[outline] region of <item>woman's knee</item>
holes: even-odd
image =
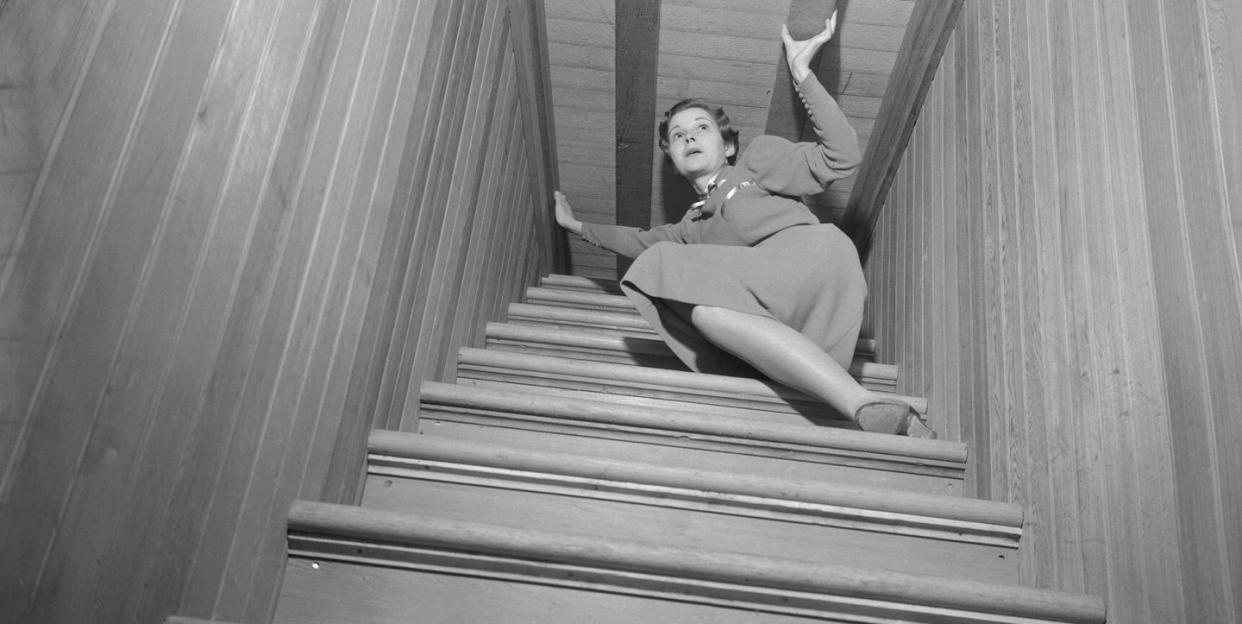
[[[706,325],[714,325],[720,322],[722,308],[716,306],[702,305],[693,305],[690,311],[690,321],[697,327],[701,329]]]

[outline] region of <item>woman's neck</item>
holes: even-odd
[[[702,175],[691,181],[692,185],[699,196],[706,195],[708,187],[718,178],[725,168],[723,167],[710,173]]]

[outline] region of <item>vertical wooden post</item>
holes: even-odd
[[[653,127],[655,116],[660,20],[660,0],[615,0],[616,29],[615,82],[616,114],[616,224],[645,228],[651,225],[652,162],[656,144]],[[628,267],[628,262],[618,257],[617,273],[619,278]]]

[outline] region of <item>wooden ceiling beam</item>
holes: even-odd
[[[798,141],[804,138],[806,115],[803,105],[797,95],[791,74],[784,56],[783,46],[777,41],[776,47],[778,58],[765,130],[765,134],[783,137],[793,141]],[[806,39],[820,32],[825,21],[843,1],[805,0],[792,0],[786,22],[792,37],[797,40]],[[813,62],[811,68],[824,85],[837,85],[840,71],[838,53],[838,63],[823,63],[822,59],[829,56],[828,50],[823,50]],[[827,46],[839,45],[839,40],[835,38]],[[837,28],[841,27],[840,17]]]
[[[915,126],[928,90],[938,68],[946,45],[957,22],[964,0],[926,0],[916,2],[878,116],[871,141],[859,170],[841,225],[856,243],[861,257],[866,259],[875,225]]]
[[[652,160],[657,146],[653,124],[655,117],[660,21],[660,0],[615,0],[615,29],[616,171],[616,224],[645,228],[651,227],[652,179]]]

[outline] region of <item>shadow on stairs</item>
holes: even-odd
[[[864,433],[795,392],[755,380],[695,374],[681,368],[611,283],[552,275],[510,308],[508,322],[489,324],[486,347],[460,350],[456,383],[424,383],[418,433],[374,431],[369,442],[368,474],[361,507],[298,502],[290,512],[286,574],[275,620],[280,623],[513,622],[1103,622],[1104,609],[1100,599],[1022,587],[1017,572],[1023,513],[1016,506],[961,497],[967,447],[959,442],[918,440]],[[874,390],[895,389],[897,369],[873,362],[873,345],[863,342],[851,372]]]

